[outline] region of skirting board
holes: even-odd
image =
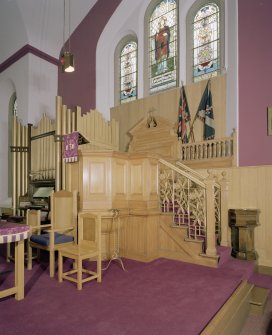
[[[267,266],[263,266],[259,265],[257,267],[257,271],[258,273],[272,276],[272,267]]]

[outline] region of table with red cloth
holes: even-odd
[[[15,300],[22,300],[24,297],[24,241],[28,236],[29,229],[28,225],[15,223],[0,220],[0,244],[10,243],[11,242],[15,242],[15,286],[11,288],[0,290],[0,298],[2,298],[15,294]]]

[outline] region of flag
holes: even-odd
[[[178,139],[182,141],[182,143],[188,143],[189,139],[190,123],[190,113],[187,102],[184,86],[182,86],[180,92],[179,110],[178,117],[178,127],[177,131]]]
[[[210,88],[210,83],[208,82],[204,92],[201,99],[197,112],[197,116],[203,121],[204,121],[204,140],[207,140],[214,139],[215,134],[214,121],[214,116],[212,102],[212,96]]]

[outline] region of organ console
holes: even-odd
[[[41,209],[41,214],[42,222],[46,224],[48,220],[48,216],[50,209],[50,196],[54,188],[54,181],[49,180],[39,181],[38,180],[30,183],[29,191],[30,190],[29,195],[19,196],[19,210],[23,213],[20,213],[24,216],[27,209]]]

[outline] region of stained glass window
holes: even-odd
[[[176,0],[162,0],[155,8],[151,15],[149,22],[149,44],[150,88],[150,93],[154,93],[168,88],[175,87],[177,83],[177,7]]]
[[[137,99],[137,42],[131,41],[122,48],[120,58],[120,75],[121,73],[120,82],[120,102],[123,103]]]
[[[219,73],[220,67],[220,57],[219,32],[219,10],[218,6],[214,3],[210,3],[202,7],[197,13],[194,18],[193,27],[193,78],[195,82],[200,80],[209,78],[215,76]]]

